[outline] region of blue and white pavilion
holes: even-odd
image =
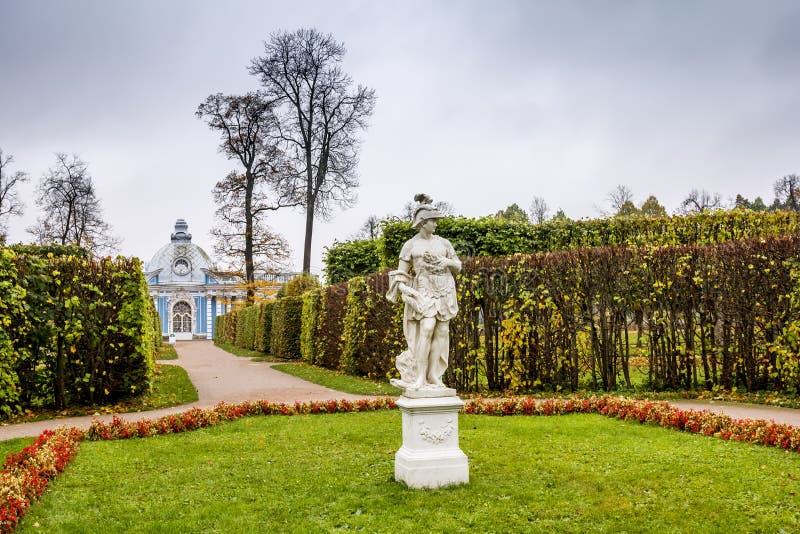
[[[161,319],[162,335],[167,336],[174,331],[176,340],[189,340],[199,338],[213,339],[214,335],[214,320],[217,315],[225,314],[234,301],[245,298],[245,292],[238,280],[220,278],[213,260],[201,247],[191,242],[192,237],[185,220],[178,218],[169,243],[163,246],[145,265],[145,274],[149,288],[149,293],[155,304]]]

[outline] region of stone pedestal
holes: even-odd
[[[458,412],[464,403],[452,388],[432,391],[407,391],[396,402],[402,413],[402,446],[395,455],[395,479],[406,483],[409,487],[417,489],[434,488],[455,484],[467,483],[469,479],[468,459],[458,446]]]

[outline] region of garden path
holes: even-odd
[[[175,413],[183,412],[194,407],[207,408],[222,402],[231,403],[259,400],[291,403],[298,401],[342,399],[355,400],[370,397],[345,393],[320,386],[276,370],[271,369],[272,363],[264,362],[253,362],[249,358],[237,357],[217,347],[210,341],[193,341],[176,343],[177,360],[167,360],[162,363],[179,365],[185,368],[198,393],[199,401],[167,408],[143,412],[120,413],[118,417],[130,421],[136,421],[143,418],[152,419]],[[53,429],[63,426],[73,426],[86,429],[90,426],[93,416],[67,417],[44,421],[0,426],[0,440],[36,436],[46,429]],[[113,414],[95,416],[103,421],[111,421]]]
[[[800,427],[800,409],[787,408],[765,405],[703,400],[669,400],[671,404],[681,409],[706,410],[726,415],[736,419],[756,419],[773,420],[778,423],[783,423]]]

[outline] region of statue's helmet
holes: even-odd
[[[429,204],[425,204],[416,208],[413,219],[412,228],[417,229],[426,221],[430,219],[440,219],[444,215],[431,205]]]

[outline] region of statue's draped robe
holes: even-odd
[[[433,235],[426,239],[417,235],[405,243],[400,254],[400,259],[412,267],[413,275],[400,270],[389,272],[390,287],[386,297],[394,303],[400,295],[404,303],[403,329],[408,348],[396,358],[396,366],[402,377],[394,384],[404,388],[412,385],[420,373],[425,373],[427,369],[416,369],[418,359],[414,356],[414,349],[417,345],[420,321],[425,318],[434,318],[439,322],[449,322],[458,312],[455,283],[451,270],[443,265],[436,259],[444,257],[458,261],[456,254],[449,240]],[[430,374],[440,379],[448,366],[449,336],[446,342],[440,345],[440,354],[429,360],[431,365]],[[401,292],[401,283],[408,288]]]

